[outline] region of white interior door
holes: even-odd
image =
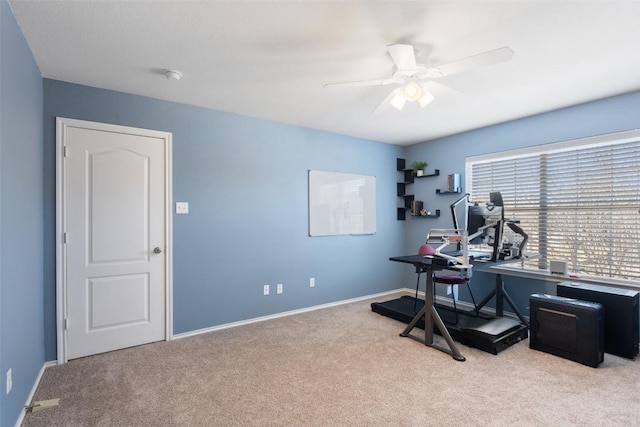
[[[65,360],[162,340],[167,337],[167,262],[169,209],[167,176],[170,134],[59,118],[58,131],[62,146],[62,197],[63,305],[63,338],[66,342]]]

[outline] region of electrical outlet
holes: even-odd
[[[313,277],[312,276],[309,280],[309,287],[315,287],[315,278]]]
[[[12,388],[12,370],[11,368],[7,370],[6,377],[6,394],[8,395],[10,392]]]
[[[283,284],[277,284],[277,294],[282,294],[283,292]]]
[[[269,295],[269,290],[270,292],[269,286],[268,284],[263,286],[263,295]]]

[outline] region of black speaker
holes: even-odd
[[[604,359],[604,309],[601,304],[544,294],[532,294],[530,298],[530,348],[546,352],[596,368]]]
[[[639,293],[635,291],[568,281],[559,284],[556,291],[559,296],[600,303],[604,306],[605,314],[605,326],[604,351],[608,353],[631,359],[637,355],[639,350],[639,331],[640,327],[639,312]]]

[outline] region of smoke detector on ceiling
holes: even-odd
[[[170,80],[174,80],[178,81],[181,79],[182,75],[182,74],[180,71],[176,70],[166,70],[165,73],[166,78]]]

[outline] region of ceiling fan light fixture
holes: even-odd
[[[421,98],[423,92],[419,84],[413,81],[409,81],[402,90],[404,98],[408,101],[416,101]]]
[[[399,89],[397,89],[389,101],[390,105],[397,109],[397,110],[402,111],[406,102],[406,100],[403,91]]]
[[[423,89],[422,91],[422,95],[418,100],[418,102],[421,108],[424,108],[432,102],[435,98],[433,94],[428,91]]]

